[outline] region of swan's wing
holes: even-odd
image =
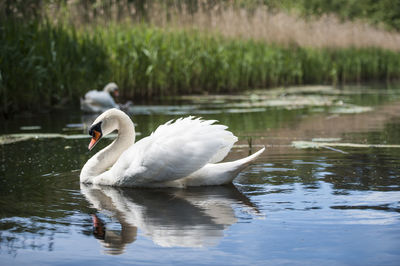
[[[150,136],[138,142],[121,155],[119,162],[115,166],[118,168],[125,168],[124,172],[120,173],[125,183],[128,179],[135,184],[144,184],[152,182],[162,182],[176,180],[187,176],[201,168],[206,164],[223,158],[227,153],[237,139],[231,132],[227,131],[227,126],[215,124],[216,120],[204,120],[189,118],[179,119],[174,122],[169,122],[161,126]]]
[[[92,91],[87,92],[85,95],[85,101],[93,105],[99,105],[103,107],[115,107],[116,105],[115,101],[114,100],[108,92],[92,90]]]

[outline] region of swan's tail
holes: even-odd
[[[265,146],[262,146],[264,147],[255,153],[247,157],[231,162],[237,165],[237,170],[235,170],[239,172],[241,171],[245,168],[252,162],[258,158],[265,150]]]
[[[265,146],[261,149],[253,154],[249,156],[235,161],[222,163],[212,164],[213,163],[208,164],[193,174],[185,180],[185,186],[193,186],[216,185],[222,185],[230,183],[236,178],[238,174],[252,162],[258,158],[265,150]]]

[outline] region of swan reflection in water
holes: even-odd
[[[127,244],[134,242],[137,236],[138,227],[144,235],[150,238],[158,245],[165,247],[201,247],[217,245],[224,234],[225,229],[237,222],[237,217],[234,209],[239,207],[251,213],[258,214],[258,210],[253,203],[234,186],[201,187],[184,189],[139,189],[119,188],[104,186],[81,184],[81,191],[89,202],[99,211],[118,221],[121,230],[108,230],[102,220],[92,214],[95,238],[99,239],[108,254],[122,254]]]

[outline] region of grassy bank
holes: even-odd
[[[400,77],[400,53],[378,48],[309,48],[296,45],[280,46],[263,42],[203,33],[195,30],[162,29],[151,26],[134,26],[122,23],[99,27],[82,28],[77,31],[74,26],[55,25],[51,23],[15,23],[11,20],[1,26],[0,37],[0,84],[1,110],[3,114],[15,111],[39,109],[69,102],[77,105],[80,97],[89,89],[100,88],[107,82],[112,80],[121,86],[123,96],[135,99],[148,99],[179,94],[237,92],[247,89],[285,85],[352,82],[374,80],[390,80]]]

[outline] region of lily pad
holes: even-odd
[[[229,108],[231,109],[227,109],[223,112],[230,113],[247,113],[260,112],[264,112],[267,110],[264,108],[243,108],[245,109],[239,108]]]
[[[83,128],[84,126],[84,124],[80,123],[70,123],[72,124],[68,124],[67,123],[66,128]]]
[[[342,105],[344,106],[335,107],[330,110],[330,113],[339,114],[354,114],[368,112],[373,110],[373,108],[368,106],[362,106],[346,105]]]
[[[312,148],[316,149],[330,147],[344,147],[363,148],[400,148],[400,145],[380,144],[367,144],[347,143],[327,142],[302,141],[292,141],[292,146],[299,149],[305,149]]]
[[[341,140],[341,138],[314,138],[313,137],[312,142],[336,142]]]
[[[41,128],[41,126],[21,126],[20,129],[21,130],[27,131],[36,130],[40,130]]]

